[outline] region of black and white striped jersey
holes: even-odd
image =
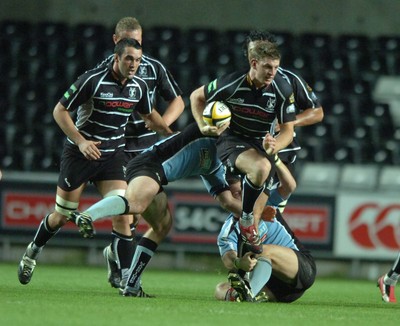
[[[298,114],[309,108],[316,108],[321,107],[321,103],[316,95],[313,90],[305,80],[300,76],[291,71],[285,69],[281,67],[278,68],[278,73],[290,83],[293,89],[296,110],[296,114]],[[286,152],[299,151],[301,147],[298,141],[295,133],[294,132],[293,142],[284,149],[280,151],[281,153]]]
[[[267,132],[273,134],[274,130],[274,122],[276,118],[280,124],[295,120],[295,111],[292,87],[281,75],[276,74],[275,78],[269,86],[258,89],[254,86],[248,76],[247,72],[235,72],[220,77],[205,85],[205,97],[207,102],[216,101],[223,101],[229,106],[232,116],[229,129],[233,133],[242,136],[261,139],[265,136]]]
[[[154,58],[146,54],[143,54],[141,62],[137,71],[136,75],[144,80],[147,84],[152,107],[156,107],[157,93],[167,102],[169,102],[182,95],[182,92],[172,75],[162,63]],[[150,130],[145,127],[145,123],[141,117],[135,111],[130,119],[129,119],[125,135],[126,139],[125,152],[140,152],[145,149],[154,144],[158,139],[156,132]],[[113,60],[113,55],[111,55],[102,63],[99,66],[109,63]]]
[[[86,72],[80,76],[70,87],[60,100],[60,103],[66,107],[68,111],[73,111],[77,110],[77,115],[75,125],[81,134],[88,140],[101,141],[99,148],[102,153],[112,152],[125,146],[125,131],[128,119],[134,111],[144,114],[151,114],[151,108],[150,100],[146,82],[142,79],[136,76],[129,80],[123,85],[116,80],[112,75],[112,62],[110,63]]]

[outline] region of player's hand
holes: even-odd
[[[229,121],[223,124],[218,127],[216,126],[212,126],[206,125],[200,128],[200,130],[203,135],[210,136],[220,136],[229,126],[230,122]]]
[[[269,133],[267,133],[263,140],[263,147],[268,155],[270,155],[274,154],[274,152],[276,144],[276,139]]]
[[[253,252],[247,252],[247,253],[243,255],[240,259],[239,264],[238,264],[240,268],[241,269],[247,272],[249,272],[253,270],[257,263],[257,260]]]
[[[261,215],[261,220],[268,222],[273,222],[276,215],[276,209],[272,206],[271,206],[267,205],[269,206],[265,206]]]
[[[102,143],[99,141],[94,141],[86,140],[78,144],[80,152],[85,156],[86,159],[91,160],[96,160],[100,158],[101,157],[101,153],[98,148],[98,146]]]

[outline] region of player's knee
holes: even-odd
[[[215,288],[215,292],[214,295],[217,300],[225,300],[226,294],[230,287],[228,283],[226,282],[220,282],[222,283],[218,283]]]
[[[155,233],[162,238],[165,238],[171,229],[172,227],[172,216],[168,213],[164,215],[163,216],[157,223],[153,223],[151,224],[153,229]]]

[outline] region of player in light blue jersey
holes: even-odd
[[[268,199],[266,209],[263,214],[263,220],[258,224],[258,228],[263,248],[262,254],[258,255],[253,254],[239,235],[238,219],[231,214],[227,219],[222,227],[218,237],[218,245],[222,261],[225,267],[230,271],[228,275],[228,282],[219,283],[216,288],[215,297],[220,300],[257,302],[268,301],[291,302],[297,299],[314,283],[316,271],[315,262],[310,253],[295,236],[290,228],[277,210],[280,203],[287,198],[281,195],[283,189],[290,189],[295,182],[288,168],[276,156],[274,167],[280,181],[279,186],[268,190],[263,194]],[[230,186],[234,196],[240,199],[240,183],[234,181]],[[236,180],[237,177],[230,175],[231,180]]]
[[[225,178],[225,169],[217,154],[216,145],[216,137],[204,136],[200,131],[196,123],[192,123],[180,133],[171,136],[155,144],[131,160],[127,166],[127,172],[128,188],[124,197],[120,196],[110,196],[106,200],[102,200],[90,207],[83,213],[75,212],[71,214],[71,218],[78,226],[82,234],[87,237],[93,237],[94,231],[92,222],[104,217],[121,214],[141,214],[151,227],[140,240],[137,246],[130,269],[122,272],[123,296],[148,297],[141,288],[140,277],[161,241],[165,238],[171,228],[172,222],[172,215],[167,213],[167,197],[162,187],[170,182],[192,176],[201,176],[209,193],[220,203],[223,208],[239,216],[241,212],[241,201],[233,197]],[[163,212],[163,214],[154,214],[154,210]],[[228,125],[224,125],[220,131],[222,132]]]

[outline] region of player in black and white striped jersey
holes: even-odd
[[[124,38],[117,43],[114,50],[114,59],[109,65],[88,71],[79,77],[64,94],[55,107],[53,113],[55,120],[67,137],[61,158],[59,179],[57,189],[55,211],[49,214],[43,219],[33,240],[28,246],[18,268],[18,279],[23,284],[29,284],[39,255],[45,245],[67,222],[70,213],[78,208],[81,195],[88,182],[93,182],[103,197],[118,194],[123,195],[127,186],[125,180],[124,165],[125,127],[129,117],[135,109],[147,121],[153,123],[157,131],[167,135],[172,133],[162,120],[153,115],[146,83],[140,78],[135,75],[142,56],[142,49],[140,43],[135,40]],[[115,218],[116,230],[121,238],[132,239],[128,216],[119,216]],[[130,266],[132,256],[130,252],[132,246],[128,244],[119,253],[127,268]],[[75,123],[69,114],[77,109],[77,119]]]
[[[158,60],[149,55],[144,53],[136,75],[142,78],[146,83],[148,87],[153,114],[164,120],[168,126],[175,122],[184,110],[184,103],[181,90],[171,74],[165,66]],[[145,149],[153,145],[158,140],[158,136],[151,126],[147,126],[145,121],[135,111],[129,118],[125,134],[126,141],[125,148],[125,164],[126,164]],[[121,276],[120,262],[115,254],[121,241],[112,231],[113,236],[112,243],[104,249],[103,253],[106,259],[108,267],[108,280],[111,285],[116,288],[120,288]],[[142,28],[138,20],[133,17],[124,17],[117,22],[113,36],[114,44],[123,38],[131,38],[136,40],[142,45]],[[168,105],[162,117],[157,110],[157,95],[160,95]],[[135,227],[141,217],[136,214],[131,225],[133,237],[135,232]],[[155,213],[160,215],[165,214],[171,215],[168,207]],[[100,66],[105,65],[112,59],[112,55],[99,65]],[[161,204],[156,207],[164,207]],[[126,283],[125,279],[122,283]]]
[[[280,64],[280,54],[275,44],[268,41],[259,41],[249,52],[249,70],[239,71],[224,75],[197,89],[190,96],[191,106],[193,115],[203,134],[213,135],[215,131],[204,123],[202,116],[206,103],[217,100],[222,101],[229,107],[232,114],[229,128],[220,136],[217,143],[218,151],[222,161],[235,173],[243,176],[242,193],[243,211],[239,221],[242,235],[251,244],[253,253],[260,253],[262,247],[257,232],[257,216],[255,206],[264,206],[266,201],[262,195],[265,185],[269,183],[272,174],[273,164],[273,156],[292,142],[295,113],[293,91],[291,86],[277,71]],[[279,137],[272,137],[275,118],[280,123],[281,129]]]
[[[296,119],[294,122],[294,128],[312,125],[321,122],[324,116],[323,108],[318,98],[308,83],[298,74],[279,66],[277,73],[280,75],[292,85],[295,102],[296,114]],[[291,172],[294,178],[296,179],[295,163],[296,163],[297,153],[301,148],[299,141],[297,139],[295,131],[294,133],[292,143],[285,148],[279,151],[278,155],[280,159],[288,168]],[[276,40],[274,35],[265,31],[252,31],[246,38],[243,47],[245,57],[248,58],[248,50],[249,46],[253,46],[258,41],[265,40],[276,43]],[[282,212],[284,211],[287,201],[294,190],[292,189],[285,189],[281,187],[278,192],[275,192],[275,196],[281,196],[282,198],[278,208]],[[279,124],[275,129],[275,134],[279,135]],[[280,181],[275,177],[276,182]],[[276,201],[280,200],[276,197]]]

